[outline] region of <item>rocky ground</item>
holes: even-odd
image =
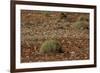
[[[81,13],[63,12],[59,12],[37,11],[22,10],[21,13],[21,62],[33,62],[50,61],[55,61],[72,60],[82,60],[89,59],[89,14],[87,13]],[[64,51],[63,53],[51,54],[40,54],[39,51],[40,47],[45,40],[49,40],[47,39],[54,39],[58,40],[61,44]],[[79,25],[76,25],[80,22],[84,22]]]

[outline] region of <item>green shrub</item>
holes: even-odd
[[[88,29],[89,25],[88,27],[88,22],[84,21],[77,21],[77,23],[76,21],[74,25],[75,27],[76,28],[80,30]]]
[[[77,29],[82,30],[90,28],[89,27],[89,22],[87,17],[81,16],[80,16],[74,24],[73,26]]]
[[[45,54],[55,53],[53,54],[58,53],[62,53],[62,49],[61,46],[58,41],[54,40],[48,40],[46,41],[41,45],[40,49],[40,53],[44,54],[47,53]]]
[[[89,16],[85,16],[85,14],[83,17],[83,15],[79,17],[78,16],[78,21],[89,21]]]

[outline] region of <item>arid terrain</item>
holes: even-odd
[[[56,61],[73,60],[84,60],[89,59],[89,15],[88,13],[84,13],[66,12],[58,12],[40,11],[22,10],[21,11],[21,61],[22,63],[29,62],[37,62],[52,61]],[[59,41],[61,45],[63,52],[64,53],[47,54],[42,54],[39,52],[40,48],[44,41],[49,40],[51,39],[55,39]]]

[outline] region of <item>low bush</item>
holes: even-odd
[[[82,16],[78,18],[78,19],[73,25],[75,28],[80,30],[89,29],[89,23],[88,19]]]
[[[62,49],[60,43],[58,41],[54,40],[49,40],[45,41],[41,46],[40,49],[40,53],[44,54],[47,53],[45,54],[55,53],[53,54],[58,53],[62,53]]]

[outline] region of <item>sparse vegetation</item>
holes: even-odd
[[[35,62],[52,61],[56,61],[73,60],[84,60],[89,59],[89,15],[88,13],[64,12],[42,11],[23,10],[22,10],[21,11],[21,62]],[[47,54],[50,53],[52,54]]]

